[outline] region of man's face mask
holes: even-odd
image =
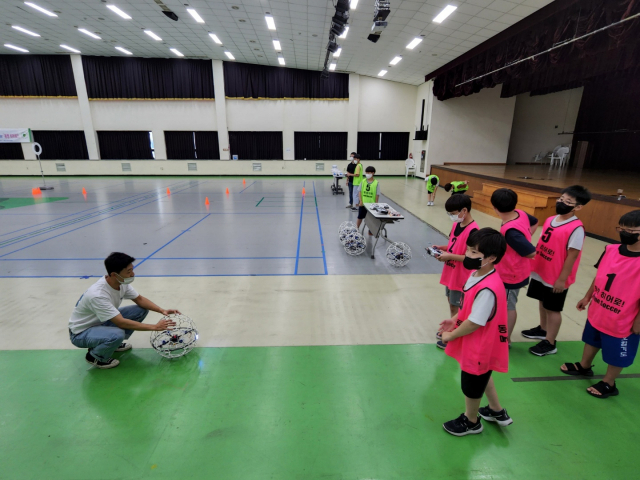
[[[116,273],[117,280],[121,285],[123,284],[127,285],[133,283],[134,279],[134,277],[123,277]]]

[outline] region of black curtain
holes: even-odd
[[[76,97],[77,93],[70,59],[68,55],[61,56],[57,55],[0,55],[0,96],[35,97]]]
[[[442,67],[435,78],[433,91],[439,100],[473,94],[484,88],[490,88],[503,83],[502,96],[507,97],[530,91],[549,91],[563,85],[574,88],[577,82],[609,72],[622,72],[640,65],[640,19],[636,18],[594,34],[582,40],[571,43],[534,58],[466,83],[462,83],[541,52],[568,40],[590,33],[636,14],[640,12],[640,3],[636,0],[564,0],[552,2],[533,14],[539,21],[523,29],[517,24],[510,28],[513,32],[510,36],[502,35],[501,41],[487,40],[487,47],[479,46],[476,54],[462,61],[454,60],[451,67]],[[432,73],[426,79],[432,78]]]
[[[640,114],[640,78],[636,75],[612,79],[605,77],[586,83],[583,94],[574,132],[572,154],[575,160],[577,142],[588,141],[587,156],[584,167],[602,170],[615,170],[640,172]]]
[[[361,156],[361,160],[376,160],[380,159],[380,132],[358,132],[357,153]]]
[[[180,159],[189,160],[196,159],[194,140],[194,132],[190,131],[164,131],[167,159]]]
[[[225,94],[227,98],[282,99],[349,99],[349,74],[335,73],[330,73],[328,79],[321,79],[319,71],[315,71],[230,62],[224,62]]]
[[[49,160],[89,159],[85,135],[84,131],[58,131],[45,130],[41,131],[32,131],[34,141],[40,144],[42,148],[42,153],[39,159]]]
[[[212,64],[210,60],[166,59],[156,58],[133,58],[84,56],[82,60],[89,99],[214,99]]]
[[[302,160],[306,159],[311,160],[315,160],[320,159],[320,150],[319,143],[320,141],[318,132],[294,132],[294,158],[297,160]]]
[[[107,160],[116,159],[114,160],[137,159],[153,159],[149,133],[148,131],[97,131],[101,158]]]
[[[320,142],[320,146],[319,159],[334,160],[343,160],[347,158],[347,132],[319,132]]]
[[[0,160],[23,160],[24,158],[23,152],[22,148],[21,143],[0,143]]]
[[[196,154],[198,160],[219,160],[220,156],[218,135],[218,131],[195,131]]]
[[[243,160],[256,160],[258,159],[269,160],[283,159],[283,147],[282,132],[229,132],[231,155],[238,155],[238,159]]]
[[[405,160],[408,156],[410,133],[408,132],[383,132],[381,139],[381,160]]]

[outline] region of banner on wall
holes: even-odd
[[[12,129],[0,129],[0,143],[29,143],[33,142],[32,133],[29,128],[14,128]]]

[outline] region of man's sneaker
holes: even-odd
[[[536,345],[528,349],[533,354],[538,356],[542,356],[549,355],[557,353],[557,349],[555,344],[553,345],[547,340],[543,340]]]
[[[533,328],[528,330],[521,331],[522,336],[526,338],[533,339],[545,340],[547,332],[539,326],[537,326]]]
[[[352,210],[353,206],[354,205],[347,205],[346,208],[351,208]]]
[[[479,415],[477,418],[477,422],[474,424],[469,421],[464,413],[456,419],[447,422],[443,424],[443,428],[449,433],[455,436],[463,436],[471,434],[478,434],[483,431],[483,427]]]
[[[119,360],[111,358],[107,361],[103,362],[94,357],[88,352],[85,358],[88,363],[100,369],[108,369],[117,367],[120,363]]]
[[[445,348],[446,350],[446,343],[441,340],[438,340],[436,344],[437,347],[444,350]]]
[[[132,349],[132,345],[128,343],[123,343],[114,351],[117,352],[123,352]]]
[[[502,410],[498,412],[494,411],[488,406],[479,408],[479,415],[485,420],[492,422],[497,422],[501,426],[507,426],[513,423],[512,419],[507,413],[506,409],[502,409]]]

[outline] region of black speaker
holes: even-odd
[[[177,21],[178,21],[179,18],[174,12],[170,11],[164,11],[164,9],[162,13],[172,20]]]

